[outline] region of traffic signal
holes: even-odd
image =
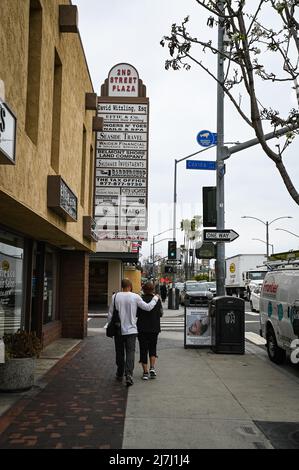
[[[177,258],[177,245],[176,241],[169,241],[168,244],[168,259],[172,260],[176,260]]]
[[[197,259],[216,259],[217,257],[217,246],[211,242],[204,242],[201,247],[197,248],[196,247],[195,254]]]
[[[203,226],[206,227],[216,227],[217,225],[217,217],[216,194],[216,187],[203,187]]]

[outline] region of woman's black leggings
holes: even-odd
[[[140,363],[145,364],[149,363],[148,362],[148,357],[157,357],[157,345],[158,333],[144,333],[142,332],[138,334],[139,345],[140,351]]]

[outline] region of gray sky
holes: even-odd
[[[149,233],[150,239],[156,234],[172,227],[173,176],[175,158],[182,158],[201,149],[196,140],[197,133],[205,128],[216,133],[216,83],[195,65],[188,71],[166,71],[164,67],[165,59],[169,58],[166,49],[159,44],[163,36],[169,34],[172,22],[180,23],[188,14],[191,18],[190,25],[192,32],[199,37],[207,39],[215,34],[206,25],[208,15],[192,0],[74,0],[79,8],[79,27],[95,89],[98,93],[111,68],[121,62],[129,63],[136,67],[141,78],[147,87],[147,94],[150,99],[150,116]],[[298,207],[288,194],[273,163],[264,154],[258,146],[233,156],[226,162],[225,195],[226,228],[234,229],[241,237],[226,246],[226,256],[242,253],[264,253],[266,248],[265,244],[252,238],[266,239],[264,224],[250,219],[241,219],[242,215],[254,216],[266,222],[282,216],[292,216],[293,219],[280,220],[270,225],[270,243],[274,244],[275,252],[299,248],[299,240],[292,235],[274,228],[283,228],[299,235]],[[178,165],[178,221],[202,213],[202,187],[216,185],[215,171],[186,170],[185,163]],[[245,141],[255,136],[226,99],[225,114],[225,142]],[[287,108],[298,106],[290,90],[279,86],[272,90],[268,83],[262,90],[263,98],[275,108],[281,105]],[[295,184],[299,189],[298,140],[286,152],[285,162]],[[201,160],[216,160],[216,150],[209,150],[197,158]],[[216,67],[216,56],[201,55],[211,67]],[[156,252],[166,255],[167,242],[156,245]],[[142,251],[144,255],[149,255],[149,243],[145,243]]]

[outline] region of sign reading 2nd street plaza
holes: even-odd
[[[16,133],[16,118],[8,106],[8,105],[0,100],[0,164],[15,164]]]
[[[118,64],[112,68],[109,74],[109,96],[113,96],[132,97],[139,97],[139,76],[137,70],[132,66],[128,64]]]
[[[95,210],[98,235],[101,240],[143,240],[147,239],[148,166],[149,100],[146,96],[146,89],[139,77],[137,70],[133,66],[124,63],[116,65],[110,72],[108,78],[102,88],[101,96],[98,100],[98,116],[103,119],[103,130],[97,133]],[[113,200],[108,198],[106,196],[113,196]]]
[[[208,230],[208,229],[203,231],[203,238],[205,242],[209,241],[220,242],[231,242],[240,236],[240,235],[233,230]]]

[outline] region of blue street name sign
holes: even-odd
[[[204,170],[216,170],[216,162],[214,161],[201,161],[187,160],[186,163],[186,167],[187,169]]]
[[[197,136],[197,140],[198,144],[204,147],[209,147],[215,145],[217,145],[218,138],[217,133],[213,133],[207,130],[203,130],[199,132]]]

